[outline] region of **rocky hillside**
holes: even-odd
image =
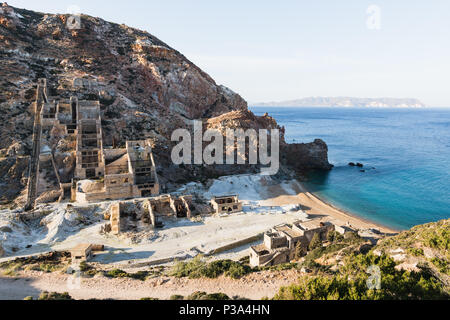
[[[308,270],[309,274],[300,278],[299,282],[290,286],[281,288],[275,299],[313,300],[322,299],[328,300],[345,299],[351,300],[368,299],[406,300],[413,299],[450,299],[450,219],[418,226],[394,236],[383,239],[375,246],[370,245],[357,237],[342,239],[337,238],[333,239],[325,246],[321,246],[310,252],[299,265]],[[372,284],[373,288],[368,288],[368,283]]]
[[[237,94],[225,87],[216,84],[214,80],[180,53],[149,33],[89,16],[81,15],[81,29],[72,29],[67,27],[69,16],[40,13],[11,7],[4,3],[0,7],[0,119],[2,123],[0,130],[0,162],[6,157],[25,157],[30,154],[33,119],[31,104],[35,98],[36,85],[39,78],[47,78],[50,94],[65,97],[76,95],[81,99],[100,99],[101,105],[105,146],[121,146],[127,140],[150,138],[154,140],[154,149],[163,183],[175,183],[171,177],[176,176],[178,181],[201,177],[204,168],[185,168],[173,167],[170,160],[171,136],[174,129],[189,127],[192,119],[213,119],[219,116],[223,120],[236,115],[245,120],[248,127],[278,127],[275,121],[256,117],[247,109],[247,103]],[[311,168],[330,168],[327,158],[327,151],[325,143],[315,143],[313,148],[300,155],[304,161],[294,165],[299,170]],[[21,186],[26,178],[22,172],[18,172],[14,161],[0,164],[0,180]],[[229,173],[229,169],[205,168],[215,175]],[[20,189],[14,189],[0,201],[11,199],[11,194],[17,195]],[[247,166],[237,171],[250,170]],[[289,148],[283,143],[283,148]]]

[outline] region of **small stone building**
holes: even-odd
[[[72,262],[76,262],[87,261],[91,259],[92,257],[93,245],[91,244],[79,244],[70,250]]]
[[[335,227],[331,222],[327,222],[318,220],[310,220],[312,221],[294,223],[292,229],[295,231],[302,232],[310,243],[316,232],[322,241],[326,240],[328,232],[334,231]]]
[[[254,267],[259,266],[271,266],[289,262],[299,256],[306,255],[310,243],[314,235],[318,233],[322,240],[326,240],[327,233],[334,230],[334,225],[328,222],[324,222],[314,220],[306,222],[295,222],[292,226],[286,225],[281,225],[274,228],[264,234],[264,243],[250,248],[250,265]]]
[[[231,195],[229,196],[215,197],[211,200],[211,204],[216,213],[216,214],[231,213],[241,212],[242,210],[242,202],[240,202],[238,196],[236,195]]]

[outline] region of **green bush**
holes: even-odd
[[[322,243],[320,239],[320,235],[317,233],[315,233],[309,245],[309,250],[311,251],[322,246]]]
[[[443,259],[435,257],[431,259],[431,262],[438,268],[439,272],[450,275],[450,269],[447,261]]]
[[[345,265],[339,272],[339,274],[333,276],[307,277],[302,277],[299,283],[286,287],[281,288],[279,293],[273,298],[277,300],[364,300],[368,299],[373,300],[381,299],[385,300],[420,299],[449,299],[448,294],[443,291],[441,283],[428,272],[412,272],[395,269],[395,261],[391,258],[385,255],[379,257],[372,254],[362,254],[356,255],[346,258]],[[368,289],[367,282],[369,275],[367,272],[368,268],[373,265],[378,266],[381,271],[381,290]]]
[[[319,247],[309,252],[308,252],[300,266],[308,268],[314,270],[328,272],[329,268],[328,266],[324,266],[314,261],[318,259],[327,254],[334,253],[340,250],[349,246],[348,244],[344,243],[334,243],[326,247]]]
[[[50,293],[46,291],[45,291],[41,293],[38,299],[39,300],[73,300],[72,298],[67,292],[63,293],[52,292]]]
[[[249,266],[240,264],[241,263],[233,262],[229,267],[229,269],[224,274],[234,279],[238,279],[250,273],[251,272],[251,268]]]
[[[222,300],[220,301],[226,300],[230,300],[230,299],[226,294],[220,293],[207,294],[206,292],[195,292],[186,298],[186,300]]]
[[[206,264],[203,260],[201,256],[198,256],[188,262],[179,262],[175,264],[170,273],[172,275],[176,277],[182,278],[183,277],[195,278],[199,278],[203,276],[201,270],[205,268]]]
[[[114,278],[119,278],[128,277],[129,275],[129,274],[122,270],[118,269],[115,269],[108,271],[106,274],[107,277]]]
[[[90,270],[91,268],[87,263],[86,261],[81,261],[79,265],[80,271],[84,272]]]
[[[134,273],[131,274],[119,269],[115,269],[108,271],[105,275],[106,277],[115,278],[129,278],[144,281],[153,273],[150,271],[141,271]]]
[[[235,279],[239,278],[251,272],[252,270],[249,266],[235,261],[229,260],[222,260],[214,261],[210,263],[206,263],[200,255],[190,261],[186,262],[180,262],[175,265],[172,269],[170,273],[173,276],[181,278],[182,277],[188,277],[194,279],[203,277],[210,278],[216,278],[222,275],[225,275]]]
[[[47,273],[51,273],[62,269],[63,267],[62,265],[58,264],[44,263],[42,263],[37,266],[34,266],[32,269],[36,271],[42,271]]]
[[[144,281],[145,281],[150,274],[148,271],[139,271],[139,272],[132,274],[128,274],[127,276],[133,279]]]
[[[342,235],[338,232],[334,231],[329,231],[327,235],[327,241],[332,242],[340,242],[344,240],[344,236]]]
[[[410,254],[417,257],[425,255],[424,254],[424,253],[423,249],[419,248],[409,248],[408,247],[407,252]]]

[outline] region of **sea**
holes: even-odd
[[[267,113],[278,121],[278,125],[286,127],[286,140],[290,143],[302,143],[311,142],[318,138],[326,142],[329,149],[329,161],[334,165],[334,169],[328,172],[312,172],[307,178],[305,186],[320,198],[333,205],[357,216],[397,230],[404,230],[418,225],[450,218],[450,109],[412,109],[366,108],[250,107],[257,116]],[[364,164],[364,169],[348,166],[351,162]]]

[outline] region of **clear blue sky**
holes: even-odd
[[[282,0],[278,1],[250,0],[229,0],[225,1],[205,0],[139,0],[135,1],[71,0],[50,1],[10,0],[9,5],[45,12],[65,13],[70,5],[79,6],[81,12],[148,31],[181,52],[213,77],[218,83],[226,85],[250,101],[286,100],[310,96],[405,97],[417,98],[432,106],[450,106],[450,0],[415,1],[399,0],[368,1],[364,0],[335,1],[331,0]],[[380,9],[380,30],[374,30],[367,27],[369,5],[377,5]]]

